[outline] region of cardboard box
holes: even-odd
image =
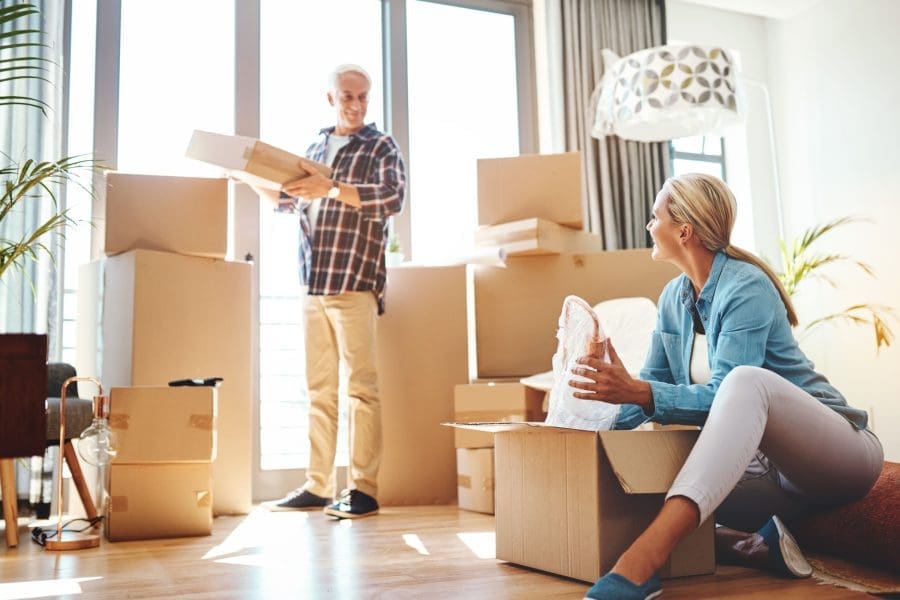
[[[110,407],[109,424],[118,437],[118,451],[114,462],[118,464],[139,463],[175,463],[210,462],[215,458],[216,446],[216,387],[115,387],[110,390]]]
[[[474,337],[470,327],[471,286],[470,269],[465,266],[428,267],[403,266],[387,269],[386,312],[378,319],[377,362],[383,429],[383,455],[378,480],[378,501],[383,506],[410,505],[455,504],[457,496],[456,456],[452,430],[440,424],[454,418],[454,385],[468,382],[470,342]]]
[[[482,227],[475,231],[475,247],[501,247],[508,256],[523,256],[602,251],[603,247],[601,236],[577,229],[572,228],[539,218],[532,218],[502,224]]]
[[[551,360],[557,346],[556,332],[564,298],[571,294],[578,295],[592,305],[613,298],[639,296],[648,298],[656,302],[665,284],[680,273],[672,264],[651,260],[649,250],[641,249],[582,254],[564,254],[553,256],[510,257],[505,269],[474,267],[474,277],[477,378],[526,377],[552,369]]]
[[[495,225],[536,217],[578,229],[583,228],[584,216],[582,192],[581,157],[579,151],[559,154],[543,155],[526,155],[515,157],[483,159],[477,159],[478,225]]]
[[[211,535],[213,518],[212,499],[211,463],[168,464],[123,464],[113,463],[110,467],[110,481],[107,516],[105,523],[106,536],[111,541],[117,541],[207,535]]]
[[[494,452],[492,448],[459,448],[456,450],[457,458],[458,504],[460,509],[490,514],[494,514],[494,495],[495,491],[494,474]]]
[[[696,440],[698,430],[632,431],[603,431],[598,433],[522,423],[480,426],[482,431],[495,431],[496,555],[499,559],[592,583],[610,569],[621,554],[647,526],[661,508],[665,495]],[[677,546],[661,573],[665,578],[712,573],[715,569],[713,519],[709,520]]]
[[[517,382],[490,382],[456,385],[454,389],[454,422],[543,421],[546,416],[543,406],[545,392],[531,388]],[[494,444],[493,434],[489,432],[458,428],[454,430],[456,448],[492,448]]]
[[[223,259],[227,251],[228,219],[228,193],[227,180],[223,178],[178,177],[132,174],[112,172],[106,175],[105,219],[97,221],[97,225],[103,229],[104,251],[105,255],[114,255],[137,249],[154,250]]]
[[[251,492],[252,430],[251,389],[252,345],[250,264],[143,250],[136,250],[82,266],[79,295],[103,299],[97,305],[79,303],[79,340],[94,341],[94,347],[79,349],[81,364],[100,368],[101,378],[106,387],[159,386],[176,379],[219,376],[225,379],[217,390],[217,452],[213,467],[214,487],[214,510],[216,514],[240,514],[249,512],[252,502]],[[98,370],[79,370],[86,373]]]
[[[314,170],[328,177],[332,176],[330,166],[315,162],[247,136],[231,135],[195,130],[189,143],[185,156],[219,166],[234,173],[241,179],[256,186],[279,190],[284,183],[301,178]]]

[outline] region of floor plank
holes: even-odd
[[[114,599],[129,598],[253,599],[304,598],[316,599],[385,598],[582,598],[587,584],[496,561],[493,557],[493,517],[459,510],[452,506],[384,508],[379,516],[355,521],[336,521],[318,513],[271,513],[258,508],[246,517],[217,517],[211,537],[109,543],[104,540],[99,548],[62,553],[47,552],[30,541],[23,523],[19,548],[0,550],[0,600],[37,597]],[[664,599],[710,598],[851,599],[869,596],[832,586],[820,586],[811,580],[795,581],[736,567],[720,567],[715,575],[670,580],[664,583]]]

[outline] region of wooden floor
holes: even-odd
[[[319,513],[270,513],[258,508],[248,516],[216,518],[212,537],[109,543],[104,540],[99,548],[62,553],[48,552],[31,542],[23,519],[21,523],[19,548],[0,548],[0,600],[27,598],[217,598],[327,598],[331,599],[370,598],[573,598],[582,598],[589,585],[494,560],[493,517],[445,507],[384,508],[378,516],[355,521],[335,521]],[[736,567],[720,567],[716,575],[671,580],[664,583],[664,599],[728,598],[809,599],[823,600],[869,597],[863,594],[806,580],[790,580]]]

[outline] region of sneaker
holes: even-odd
[[[270,511],[296,511],[320,509],[328,505],[329,499],[318,496],[302,488],[298,488],[279,500],[270,501],[261,503],[263,507]]]
[[[378,513],[379,506],[375,498],[365,493],[358,490],[349,490],[338,500],[324,509],[325,513],[340,519],[345,518],[359,518],[373,515]]]
[[[584,598],[586,600],[651,600],[658,597],[663,593],[660,579],[656,574],[641,585],[637,585],[626,578],[616,573],[610,572],[598,580],[589,590]]]
[[[787,529],[779,517],[773,516],[757,533],[763,538],[769,548],[768,557],[769,567],[774,571],[790,577],[799,578],[806,578],[812,575],[813,569],[803,555],[796,541]]]

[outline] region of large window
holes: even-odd
[[[372,0],[335,0],[325,3],[299,3],[293,0],[263,0],[261,4],[260,51],[260,139],[301,155],[317,137],[320,128],[335,124],[335,112],[327,102],[328,76],[335,65],[346,63],[360,64],[370,75],[374,83],[366,120],[384,129],[381,4]],[[260,351],[260,468],[265,469],[292,469],[305,467],[309,456],[307,419],[308,403],[305,393],[303,335],[301,320],[301,291],[298,275],[298,224],[296,216],[274,213],[268,204],[262,204],[260,217],[260,285],[259,329]],[[336,465],[347,465],[346,399],[341,400]],[[339,41],[335,39],[335,29],[320,24],[342,22]],[[327,59],[320,58],[327,47]]]
[[[219,175],[222,170],[185,158],[184,154],[194,128],[232,134],[234,119],[234,11],[222,9],[228,5],[220,0],[122,0],[119,90],[118,153],[116,166],[120,171],[172,175]]]
[[[476,162],[478,158],[514,156],[520,153],[515,24],[514,15],[459,7],[418,0],[407,0],[407,30],[408,34],[410,159],[415,170],[413,186],[415,201],[411,209],[412,250],[415,260],[439,260],[449,256],[466,254],[466,245],[473,245],[477,218]]]

